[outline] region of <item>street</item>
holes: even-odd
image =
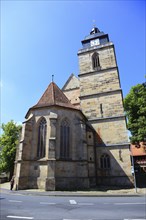
[[[44,196],[26,195],[16,194],[11,192],[9,193],[1,193],[1,199],[0,197],[1,205],[1,220],[14,220],[23,219],[46,220],[44,219],[53,220],[146,220],[146,196],[118,197],[85,197],[56,196]]]

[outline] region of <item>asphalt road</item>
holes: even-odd
[[[22,195],[10,193],[1,193],[0,201],[1,205],[0,207],[1,215],[1,220],[17,220],[21,219],[48,220],[146,220],[146,196],[128,197],[83,197],[73,197],[67,196],[63,197],[55,196],[44,196],[26,195]]]

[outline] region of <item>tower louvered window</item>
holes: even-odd
[[[103,154],[100,158],[100,165],[101,169],[110,169],[110,158],[108,154]]]
[[[92,56],[92,63],[93,69],[99,69],[100,67],[99,57],[98,53],[95,52]]]
[[[46,133],[47,123],[45,119],[46,118],[42,118],[39,125],[38,130],[38,143],[37,152],[37,156],[38,158],[42,158],[45,157],[46,141]]]
[[[60,131],[60,158],[64,159],[68,159],[69,157],[69,144],[70,128],[69,123],[67,119],[66,119],[62,121]]]

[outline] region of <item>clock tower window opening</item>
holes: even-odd
[[[93,69],[96,69],[100,67],[99,56],[99,54],[95,52],[92,56],[92,63]]]

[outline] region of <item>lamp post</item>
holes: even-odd
[[[137,193],[137,189],[136,180],[135,170],[134,163],[133,154],[132,157],[133,169],[134,173],[133,171],[134,180],[134,184],[136,193]]]
[[[137,193],[137,189],[136,180],[135,169],[134,164],[134,160],[132,150],[131,148],[131,152],[132,162],[132,168],[133,168],[132,172],[134,179],[134,184],[136,193]]]

